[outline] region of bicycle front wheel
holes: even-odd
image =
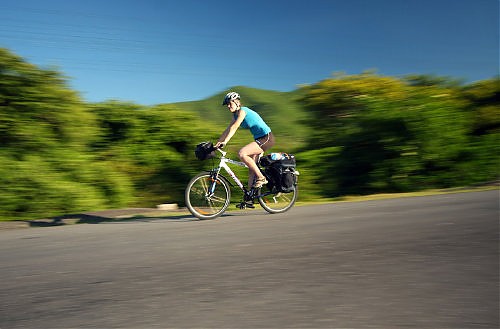
[[[230,203],[231,192],[229,183],[225,179],[220,176],[215,181],[211,173],[201,173],[191,179],[186,188],[185,193],[185,200],[188,210],[196,217],[200,219],[212,219],[218,217],[226,210]]]
[[[281,213],[285,212],[291,208],[297,200],[298,192],[298,186],[295,187],[293,191],[288,193],[271,193],[268,187],[264,186],[260,191],[258,199],[259,204],[269,213]]]

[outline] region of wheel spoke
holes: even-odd
[[[209,198],[210,202],[214,201],[218,202],[223,203],[226,201],[226,198],[217,196],[215,195],[211,196],[210,199]]]
[[[208,193],[208,188],[209,184],[207,184],[207,180],[205,179],[200,179],[200,182],[202,186],[202,189],[206,196]]]

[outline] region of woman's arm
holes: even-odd
[[[215,146],[217,147],[221,145],[222,144],[227,144],[234,135],[246,116],[246,112],[242,110],[240,110],[237,117],[232,119],[231,123],[229,125],[218,140],[218,141]]]

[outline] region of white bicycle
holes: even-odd
[[[191,214],[200,219],[213,219],[223,214],[230,205],[231,197],[231,187],[235,187],[221,172],[222,168],[231,177],[234,182],[243,192],[244,197],[241,203],[236,206],[241,209],[253,208],[253,201],[256,199],[261,206],[269,213],[282,213],[290,209],[294,204],[297,199],[298,194],[297,177],[299,174],[295,168],[295,159],[292,164],[280,163],[276,163],[275,167],[279,164],[280,168],[293,178],[293,185],[286,190],[287,193],[282,192],[279,187],[279,180],[272,165],[264,166],[260,162],[259,167],[269,183],[259,189],[254,188],[247,190],[240,180],[229,166],[229,164],[243,167],[247,167],[243,162],[235,161],[226,157],[227,152],[220,149],[214,149],[211,143],[206,142],[209,147],[205,148],[208,156],[201,158],[197,152],[197,157],[202,160],[210,158],[216,157],[216,152],[220,152],[220,161],[210,170],[199,174],[192,178],[188,184],[185,191],[185,199],[186,205]]]

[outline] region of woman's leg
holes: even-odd
[[[252,187],[255,181],[255,173],[251,170],[249,168],[249,172],[248,187],[250,188]],[[258,159],[260,155],[261,154],[252,156],[253,161],[257,164]],[[258,169],[258,166],[257,167]]]
[[[248,188],[251,189],[255,176],[257,179],[261,179],[265,178],[259,169],[256,163],[258,156],[264,151],[260,147],[256,142],[252,142],[244,147],[239,151],[239,158],[248,166],[249,170],[249,175]]]

